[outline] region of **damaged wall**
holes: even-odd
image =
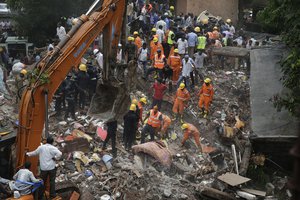
[[[176,8],[177,13],[183,12],[184,13],[193,13],[193,14],[198,16],[202,11],[207,10],[211,13],[216,16],[220,16],[225,19],[230,18],[232,19],[233,23],[236,23],[238,19],[238,10],[239,0],[213,0],[209,1],[205,0],[177,0],[176,3]]]

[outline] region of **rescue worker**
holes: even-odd
[[[147,103],[147,99],[144,97],[140,98],[140,99],[138,103],[139,115],[139,119],[142,123],[144,120],[143,119],[143,115],[144,107]]]
[[[147,80],[150,73],[153,73],[151,72],[156,71],[158,74],[159,78],[163,79],[163,70],[165,66],[167,63],[167,61],[164,55],[161,50],[162,49],[158,49],[157,52],[157,53],[154,58],[153,67],[152,67],[147,70],[146,79]]]
[[[212,35],[212,39],[219,40],[221,37],[219,30],[218,32],[218,27],[215,26],[213,29]]]
[[[73,79],[72,74],[68,74],[67,76],[65,90],[65,98],[67,102],[67,106],[65,114],[65,119],[66,121],[69,116],[69,113],[73,119],[76,120],[75,111],[75,107],[76,101],[75,103],[76,86],[74,78]]]
[[[173,71],[172,76],[173,85],[176,85],[177,82],[182,69],[182,64],[180,55],[177,53],[179,53],[178,49],[175,49],[174,51],[174,55],[170,56],[170,61],[169,65],[172,70]]]
[[[154,37],[152,45],[150,45],[150,60],[153,61],[155,57],[155,53],[156,54],[158,50],[161,50],[161,53],[164,54],[164,50],[162,45],[160,45],[162,44],[158,42],[158,38],[156,37]]]
[[[142,40],[139,36],[139,33],[136,31],[135,30],[133,34],[134,36],[134,42],[135,44],[137,49],[140,49],[142,46]]]
[[[193,125],[188,123],[184,123],[181,127],[181,128],[184,132],[183,137],[183,139],[181,143],[181,146],[185,146],[184,145],[186,141],[189,137],[193,136],[196,144],[200,152],[202,152],[202,148],[200,142],[200,133],[198,129]]]
[[[153,97],[152,106],[151,105],[152,109],[156,104],[158,106],[158,110],[161,110],[161,106],[163,98],[163,96],[167,87],[163,82],[163,80],[159,78],[160,79],[156,79],[158,80],[153,84],[152,89],[154,89],[154,93]]]
[[[203,118],[207,117],[207,115],[209,111],[209,107],[212,101],[214,93],[213,88],[213,86],[211,84],[211,80],[210,78],[206,78],[204,81],[204,85],[203,83],[202,87],[199,92],[200,99],[198,104],[201,111],[201,114],[204,114]],[[203,108],[204,105],[204,110]]]
[[[151,39],[150,46],[152,46],[153,42],[154,44],[153,39],[156,38],[154,37],[159,38],[159,34],[158,36],[157,31],[159,29],[153,28],[151,30],[151,36],[150,41]]]
[[[124,146],[126,150],[131,150],[132,145],[135,139],[135,135],[137,130],[137,126],[138,118],[136,114],[136,107],[138,107],[134,104],[131,104],[128,113],[123,117],[124,121],[124,127],[123,138]]]
[[[128,64],[130,61],[135,59],[137,54],[137,49],[135,43],[134,45],[134,40],[136,40],[132,37],[130,36],[127,38],[128,42],[127,44],[126,44],[124,52],[125,52],[125,59]]]
[[[168,57],[170,53],[170,49],[171,49],[175,41],[175,35],[173,31],[174,30],[173,27],[170,27],[167,37],[167,45],[165,51],[166,56]]]
[[[35,184],[34,189],[35,189],[34,192],[35,192],[34,197],[35,200],[42,199],[42,198],[38,198],[38,194],[41,197],[43,196],[41,192],[40,195],[36,187],[41,187],[43,184],[43,182],[35,177],[31,171],[30,170],[31,166],[31,162],[27,161],[24,165],[24,168],[19,170],[13,177],[13,178],[15,181],[12,187],[12,188],[14,191],[18,191],[21,196],[31,194],[33,189],[33,184]]]
[[[110,119],[105,123],[107,127],[107,136],[104,142],[103,143],[102,150],[105,150],[106,148],[106,146],[110,139],[111,139],[111,144],[113,157],[115,157],[117,156],[116,141],[117,122],[117,121],[114,117]]]
[[[80,64],[79,69],[79,71],[77,75],[77,87],[79,94],[79,108],[83,110],[86,104],[86,95],[88,87],[89,77],[88,73],[87,72],[87,66],[84,64]]]
[[[198,52],[200,50],[205,50],[207,41],[207,38],[200,32],[200,28],[198,27],[197,27],[194,29],[199,28],[199,30],[197,30],[198,32],[197,31],[198,35],[198,43],[197,48]]]
[[[168,133],[168,129],[171,124],[171,120],[172,121],[170,117],[164,114],[162,114],[163,121],[161,131],[160,131],[162,139],[165,139],[169,137]]]
[[[181,83],[178,88],[176,93],[173,108],[173,114],[174,116],[173,121],[176,120],[178,113],[180,116],[181,123],[183,123],[183,115],[184,109],[186,105],[190,98],[190,94],[188,90],[185,88],[185,84],[183,83]]]
[[[136,107],[136,111],[135,112],[138,119],[137,124],[138,127],[138,123],[140,119],[140,112],[138,104],[138,100],[137,99],[133,99],[131,103],[132,105],[133,103]]]
[[[62,152],[58,150],[58,148],[54,146],[53,145],[54,139],[50,136],[49,136],[46,141],[47,143],[40,146],[35,150],[31,152],[27,152],[26,155],[30,157],[33,156],[39,155],[40,171],[41,169],[40,176],[45,184],[49,176],[50,184],[50,198],[55,198],[56,196],[55,188],[56,168],[56,160],[60,159],[61,155],[62,157]]]
[[[162,124],[162,115],[158,110],[158,106],[154,106],[153,109],[150,110],[146,118],[147,120],[148,118],[147,122],[142,131],[141,142],[141,143],[145,143],[146,133],[150,133],[151,141],[154,141],[155,133],[157,133]]]
[[[170,6],[169,10],[168,11],[168,16],[172,18],[173,17],[175,16],[174,7],[175,6]]]
[[[87,72],[89,76],[88,86],[89,84],[88,90],[89,98],[88,96],[89,102],[93,99],[92,98],[96,91],[97,83],[98,76],[97,75],[97,71],[96,67],[90,64],[88,64],[87,67]]]

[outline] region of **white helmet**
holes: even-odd
[[[94,49],[93,52],[94,56],[95,55],[99,52],[99,49]]]

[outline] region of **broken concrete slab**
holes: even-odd
[[[251,180],[251,179],[244,177],[238,175],[233,173],[227,173],[225,174],[224,174],[220,176],[218,176],[218,179],[232,186],[236,186],[247,182]]]

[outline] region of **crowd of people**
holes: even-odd
[[[221,20],[216,21],[207,19],[200,19],[191,13],[185,15],[182,13],[176,14],[174,5],[170,5],[167,1],[148,1],[138,0],[128,2],[127,9],[128,33],[126,46],[118,45],[117,63],[124,63],[137,62],[136,70],[141,72],[141,77],[148,83],[152,83],[150,88],[154,93],[151,100],[145,96],[139,99],[133,99],[128,111],[123,118],[124,129],[123,134],[123,143],[126,150],[130,151],[139,136],[141,143],[146,143],[148,133],[152,142],[156,137],[164,139],[170,137],[168,129],[172,123],[179,125],[183,131],[183,138],[181,142],[183,147],[188,138],[193,137],[200,152],[202,151],[200,140],[200,133],[195,125],[185,122],[183,115],[194,92],[197,94],[200,117],[206,118],[209,114],[214,95],[214,88],[212,84],[212,77],[204,77],[207,66],[224,67],[224,56],[213,56],[212,48],[222,48],[226,46],[234,46],[250,48],[261,44],[252,37],[246,37],[242,31],[236,31],[231,19]],[[91,100],[96,91],[97,82],[101,79],[101,75],[103,68],[103,55],[99,49],[95,48],[82,59],[82,63],[78,66],[74,66],[56,92],[54,97],[56,117],[67,120],[76,120],[75,111],[84,111]],[[53,191],[53,168],[56,157],[47,155],[41,158],[43,148],[53,151],[58,159],[62,154],[52,146],[54,140],[50,138],[46,147],[39,147],[36,151],[27,153],[28,157],[40,154],[40,164],[48,162],[42,170],[44,179],[50,176],[51,188],[50,195],[56,195]],[[16,80],[17,92],[23,87],[25,80],[34,75],[27,68],[31,62],[37,62],[41,59],[38,53],[29,60],[18,61],[13,64],[11,71]],[[117,119],[111,118],[106,123],[108,135],[101,148],[106,149],[108,142],[112,140],[112,155],[117,156],[116,141]],[[174,96],[172,112],[174,116],[169,116],[163,112],[162,101],[167,90]],[[66,31],[62,24],[58,22],[57,31],[57,42],[65,37]],[[53,50],[56,44],[50,40],[45,49],[49,52]],[[74,20],[70,16],[67,20],[67,30],[74,24]],[[25,181],[39,182],[30,173]],[[137,134],[140,126],[142,135]],[[150,102],[150,110],[145,109]],[[3,178],[2,183],[8,183]],[[266,38],[265,43],[271,42]],[[31,166],[27,163],[26,169]],[[7,61],[3,55],[2,60]],[[199,92],[194,90],[200,88]]]

